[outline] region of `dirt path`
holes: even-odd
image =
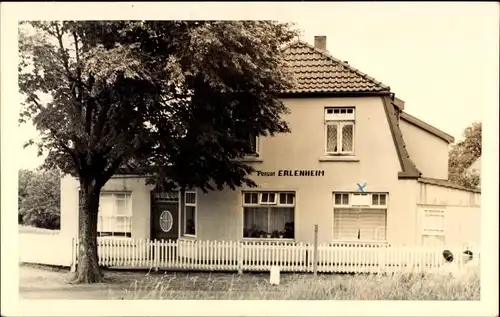
[[[40,267],[25,265],[20,265],[19,270],[19,293],[21,298],[28,299],[110,299],[110,289],[114,295],[119,296],[123,291],[123,286],[121,283],[113,284],[73,285],[68,283],[72,275],[68,270],[45,267]]]
[[[147,299],[160,298],[191,299],[196,298],[215,299],[220,296],[228,296],[238,298],[242,296],[246,297],[255,292],[256,287],[262,287],[268,291],[279,291],[275,289],[266,288],[267,277],[259,274],[247,275],[241,281],[237,274],[217,273],[198,273],[188,272],[182,273],[164,272],[152,273],[133,271],[105,271],[105,275],[109,282],[89,285],[72,285],[68,283],[72,275],[67,269],[57,269],[43,266],[21,265],[19,269],[19,289],[20,297],[26,299]]]

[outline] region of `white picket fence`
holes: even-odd
[[[442,253],[445,248],[437,248],[353,243],[319,244],[316,251],[313,244],[276,242],[196,241],[188,241],[182,240],[172,241],[121,239],[98,239],[98,248],[99,264],[104,267],[117,268],[146,268],[224,271],[269,271],[272,266],[278,266],[282,272],[313,272],[315,259],[317,272],[346,273],[368,273],[423,272],[439,268],[444,262]],[[455,262],[460,266],[463,260],[460,255],[465,248],[461,247],[448,248],[455,256]],[[73,262],[77,264],[77,252],[73,252],[74,256]],[[77,246],[78,242],[74,240],[74,250],[78,250]]]

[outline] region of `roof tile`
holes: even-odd
[[[291,72],[295,80],[295,87],[287,92],[289,93],[340,92],[374,92],[391,91],[389,87],[363,73],[351,66],[331,56],[326,52],[319,50],[307,43],[298,41],[284,48],[285,58],[288,70]]]

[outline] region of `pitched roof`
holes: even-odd
[[[454,137],[440,130],[421,120],[405,112],[401,111],[401,113],[400,117],[404,120],[440,138],[449,143],[453,143],[455,141]]]
[[[391,88],[344,62],[328,54],[326,51],[320,50],[305,42],[297,41],[283,48],[288,69],[292,74],[296,81],[295,87],[286,93],[311,93],[368,92],[389,92]]]

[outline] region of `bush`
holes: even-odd
[[[18,220],[19,224],[49,229],[60,229],[60,174],[56,171],[46,171],[40,170],[36,171],[26,170],[19,170],[18,211]]]

